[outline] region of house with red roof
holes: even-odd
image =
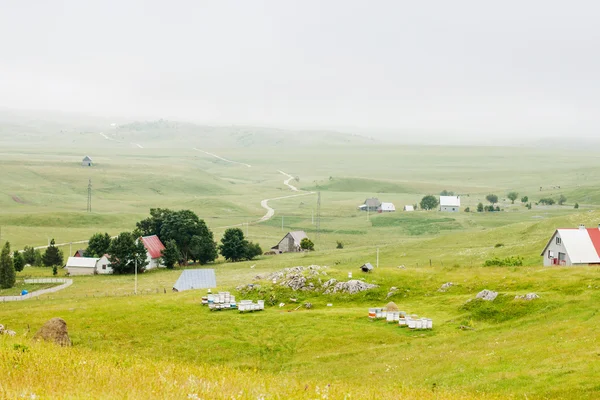
[[[587,228],[580,224],[579,228],[563,229],[557,229],[547,244],[542,253],[544,266],[561,265],[565,266],[580,265],[600,264],[600,226],[597,228]]]
[[[161,266],[161,262],[162,252],[165,248],[165,247],[156,234],[150,236],[145,236],[140,238],[146,250],[146,254],[147,254],[145,270],[153,269]]]

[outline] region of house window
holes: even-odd
[[[106,270],[107,266],[105,263],[103,266],[102,264],[102,269],[105,270]]]
[[[559,245],[561,244],[561,239],[560,237],[556,237],[556,244]]]
[[[454,211],[456,211],[456,208],[451,209]]]
[[[553,252],[554,251],[550,250],[548,252],[548,258],[550,259],[554,258]]]

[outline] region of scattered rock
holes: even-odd
[[[3,334],[10,336],[14,336],[12,337],[16,336],[16,332],[11,330],[5,330],[4,329]]]
[[[312,303],[308,302],[306,303],[305,303],[304,307],[307,309],[311,309],[312,307]]]
[[[329,288],[324,292],[325,294],[334,293],[343,293],[354,294],[374,288],[378,287],[378,285],[370,284],[364,282],[359,280],[351,280],[347,282],[337,282],[333,288]]]
[[[34,339],[40,340],[40,339],[53,342],[62,346],[71,346],[71,341],[68,335],[67,326],[66,322],[61,318],[53,318],[47,322],[42,327],[34,336]]]
[[[540,296],[535,293],[529,293],[525,295],[520,295],[515,296],[515,300],[519,299],[529,301],[540,298]]]
[[[448,282],[444,284],[438,289],[438,292],[445,292],[451,287],[455,285],[455,284],[451,282]]]
[[[489,290],[485,289],[477,294],[476,297],[478,299],[486,300],[487,301],[491,301],[495,300],[498,295],[498,292],[496,292]]]
[[[459,328],[459,329],[464,330],[474,330],[476,329],[465,325],[461,325]]]
[[[401,269],[405,269],[407,268],[403,265],[398,266],[397,268]]]
[[[398,287],[391,287],[390,290],[387,295],[386,298],[387,299],[394,295],[398,289],[396,288]]]
[[[324,283],[322,285],[323,288],[328,288],[328,287],[336,284],[337,282],[337,280],[333,278],[331,279],[330,279]]]

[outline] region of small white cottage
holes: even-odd
[[[600,226],[597,228],[587,228],[580,224],[579,228],[561,229],[557,229],[551,237],[541,254],[544,266],[551,266],[555,265],[562,266],[600,264]]]
[[[90,157],[86,155],[83,159],[82,162],[82,166],[86,166],[91,167],[93,163],[91,158]]]
[[[440,211],[447,212],[455,212],[460,211],[460,197],[458,196],[440,196]]]
[[[68,257],[67,263],[65,267],[67,271],[70,276],[81,275],[94,275],[96,268],[97,258],[87,257]]]

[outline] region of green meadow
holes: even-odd
[[[272,299],[264,312],[241,314],[236,311],[211,312],[199,304],[204,290],[173,293],[171,289],[181,270],[152,271],[139,275],[137,296],[133,294],[134,276],[75,276],[72,287],[28,301],[0,304],[0,323],[18,332],[16,337],[0,336],[0,397],[37,396],[41,398],[450,398],[599,398],[600,345],[598,305],[600,285],[599,267],[543,268],[540,252],[557,227],[596,226],[600,221],[600,177],[596,173],[600,160],[595,154],[573,155],[560,151],[532,148],[407,146],[357,142],[341,143],[337,136],[318,146],[279,146],[242,131],[220,144],[207,146],[190,135],[173,136],[173,142],[131,128],[119,143],[94,135],[61,137],[60,145],[34,146],[23,138],[1,150],[0,221],[2,241],[8,240],[14,249],[44,245],[53,237],[66,254],[86,244],[69,243],[88,239],[94,232],[127,232],[154,207],[192,210],[205,220],[218,241],[227,227],[238,225],[267,252],[289,230],[305,230],[315,243],[315,252],[261,257],[249,262],[227,263],[221,259],[207,267],[216,269],[218,289],[241,295],[235,288],[252,282],[263,286],[248,297]],[[295,292],[268,281],[256,281],[255,276],[299,265],[327,266],[327,276],[346,281],[349,273],[379,287],[356,295]],[[474,209],[490,193],[498,194],[501,213],[420,211],[402,212],[402,206],[416,204],[426,194],[438,195],[444,189],[461,195],[462,208]],[[390,300],[402,310],[433,319],[433,331],[414,331],[366,318],[369,307],[384,306]],[[32,342],[30,338],[50,317],[65,318],[74,347],[66,349]],[[362,213],[356,209],[369,196],[395,204],[397,213]],[[483,267],[486,259],[522,256],[523,267]],[[469,301],[484,288],[501,293],[494,302]],[[27,267],[17,278],[51,276],[51,269]],[[540,198],[566,196],[564,206],[535,205]],[[257,222],[267,211],[259,205],[264,198],[275,211],[273,219]],[[279,170],[298,178],[289,182],[304,192],[291,192]],[[92,213],[86,212],[88,178],[92,180]],[[370,275],[359,271],[363,262],[380,263]],[[513,298],[533,291],[541,297],[530,302]],[[95,161],[93,168],[80,167],[81,158],[87,154]],[[320,227],[317,231],[317,192],[321,192]],[[194,146],[231,161],[252,165],[235,164],[195,150]],[[505,196],[510,191],[520,192],[514,205]],[[444,293],[437,290],[447,281],[456,284]],[[526,195],[533,204],[530,210],[519,199]],[[298,306],[308,301],[314,305],[310,310]]]

